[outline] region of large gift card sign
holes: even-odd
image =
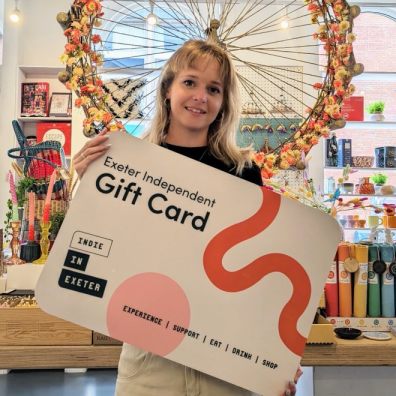
[[[38,283],[36,294],[40,305],[46,312],[89,328],[261,394],[272,396],[282,393],[288,381],[294,377],[340,236],[339,226],[330,216],[233,176],[144,141],[119,133],[110,137],[112,148],[89,168],[72,203]]]

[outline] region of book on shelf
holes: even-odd
[[[65,155],[70,155],[71,151],[71,123],[67,122],[39,122],[36,126],[36,130],[37,142],[48,141],[48,140],[59,141],[64,150]]]
[[[45,82],[31,82],[27,83],[22,83],[21,102],[21,117],[43,117],[47,116],[48,107],[49,89],[49,83]]]

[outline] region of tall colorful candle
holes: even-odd
[[[17,221],[19,220],[18,211],[18,204],[16,191],[14,179],[13,175],[11,171],[10,170],[8,176],[9,180],[10,192],[11,196],[12,206],[12,221]]]
[[[57,169],[54,169],[54,170],[51,176],[46,196],[44,204],[43,215],[42,221],[46,223],[49,222],[51,205],[51,199],[53,190],[57,175]]]
[[[30,241],[34,241],[34,231],[35,211],[35,193],[33,192],[29,192],[28,194],[29,212],[29,216],[28,235],[28,240]]]

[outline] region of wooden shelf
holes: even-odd
[[[34,369],[57,368],[108,368],[117,367],[118,362],[121,351],[121,346],[93,345],[88,346],[4,346],[0,347],[0,369]]]
[[[369,231],[372,229],[370,228],[354,228],[356,227],[351,228],[343,227],[343,230],[349,230],[347,231],[352,230],[356,231],[359,230],[365,231]],[[396,230],[396,228],[381,228],[377,227],[377,231],[394,230]]]
[[[388,341],[374,341],[363,338],[355,340],[344,340],[336,338],[336,344],[328,345],[307,345],[305,349],[302,361],[302,366],[396,366],[396,338]]]
[[[343,193],[345,194],[341,194],[338,196],[345,197],[365,197],[369,198],[374,197],[385,198],[389,198],[396,197],[396,194],[389,195],[377,194],[347,194]],[[322,194],[322,196],[329,196],[334,194],[335,193],[328,194],[328,193],[326,194]]]
[[[368,120],[362,121],[348,121],[345,127],[347,129],[370,129],[370,128],[378,130],[384,129],[388,130],[389,129],[396,128],[396,120],[392,119],[394,120],[376,121],[372,121]]]
[[[70,122],[72,121],[72,117],[18,117],[18,121],[21,122],[27,122],[31,123],[38,122],[64,122],[62,121]]]
[[[396,168],[386,168],[372,167],[368,168],[360,167],[351,167],[349,168],[355,170],[360,171],[358,170],[367,171],[396,171]],[[330,167],[326,166],[325,165],[324,170],[336,170],[343,171],[344,167]]]
[[[58,73],[65,70],[65,65],[64,67],[60,66],[34,66],[20,65],[19,68],[27,77],[33,76],[37,76],[37,77],[41,76],[43,77],[48,76],[52,78],[57,78],[57,73]]]
[[[93,346],[26,346],[0,347],[0,369],[34,369],[57,368],[116,368],[121,351],[121,346],[91,345]],[[365,339],[347,340],[336,339],[336,343],[331,345],[307,345],[302,358],[302,366],[396,366],[396,339],[386,341],[374,341]]]

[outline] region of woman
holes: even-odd
[[[146,138],[151,142],[259,185],[262,185],[260,170],[251,160],[250,149],[239,149],[235,143],[235,134],[238,126],[240,105],[236,73],[227,53],[219,46],[214,43],[198,40],[192,40],[187,42],[173,54],[164,67],[160,79],[156,101],[156,112]],[[144,351],[125,343],[120,358],[116,392],[117,396],[187,396],[249,396],[251,392],[205,374]],[[108,148],[106,135],[103,133],[87,143],[74,159],[75,168],[80,178],[91,162],[101,156]],[[284,395],[293,395],[295,391],[294,381],[286,391]]]

